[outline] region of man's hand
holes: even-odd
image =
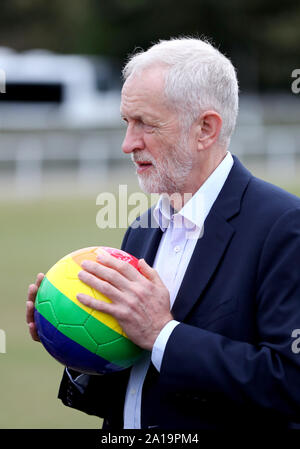
[[[33,340],[37,341],[41,341],[40,340],[37,333],[36,326],[34,321],[34,317],[35,301],[38,290],[39,287],[44,277],[44,273],[39,273],[37,276],[35,284],[30,284],[28,289],[28,293],[26,305],[26,319],[29,329],[30,334]]]
[[[169,292],[156,271],[147,264],[143,259],[139,260],[139,271],[129,264],[110,255],[101,253],[97,258],[100,263],[84,260],[81,265],[84,270],[79,272],[78,276],[80,280],[108,297],[112,303],[101,301],[84,294],[78,294],[77,299],[84,305],[111,315],[116,318],[123,330],[132,341],[144,349],[151,350],[157,337],[161,330],[173,317],[170,312],[170,303]]]

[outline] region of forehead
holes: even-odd
[[[124,83],[121,96],[121,114],[125,116],[130,115],[134,113],[139,114],[143,112],[159,110],[167,108],[164,93],[164,70],[161,68],[152,68],[150,69],[146,69],[136,74],[131,75]]]

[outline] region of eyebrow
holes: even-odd
[[[148,120],[154,124],[158,123],[159,122],[158,118],[155,117],[149,114],[144,114],[146,115],[142,116],[138,114],[134,115],[129,117],[132,118],[130,119],[141,121],[148,121]],[[127,115],[120,113],[121,119],[125,120],[127,119]]]
[[[132,119],[137,120],[141,120],[142,118],[142,116],[140,115],[135,115],[131,116]],[[121,112],[120,115],[122,119],[127,118],[127,116]]]

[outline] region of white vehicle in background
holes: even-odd
[[[6,81],[5,92],[0,94],[0,129],[49,128],[81,128],[113,126],[120,123],[120,115],[119,111],[121,82],[120,71],[110,60],[105,58],[76,55],[66,55],[56,54],[46,50],[34,50],[19,52],[0,46],[0,68],[5,74]]]

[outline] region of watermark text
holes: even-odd
[[[291,347],[292,351],[294,354],[298,354],[300,351],[300,329],[294,329],[292,332],[291,337],[295,339],[292,343]]]
[[[96,216],[96,223],[99,229],[104,229],[108,228],[112,229],[121,228],[126,229],[129,225],[132,228],[156,228],[160,227],[166,229],[171,222],[171,229],[184,228],[186,239],[197,239],[203,237],[204,227],[204,214],[205,208],[203,195],[198,195],[197,200],[191,203],[192,193],[185,193],[182,195],[178,193],[160,195],[156,194],[147,195],[142,192],[135,192],[128,195],[128,190],[127,185],[119,185],[118,195],[111,192],[101,192],[96,199],[96,203],[100,208]],[[156,210],[152,214],[144,213],[151,207]],[[156,208],[159,199],[160,207]],[[185,213],[181,212],[185,207]]]
[[[300,92],[300,69],[294,69],[292,72],[291,77],[296,79],[292,82],[291,86],[291,89],[294,94],[299,94]]]
[[[4,70],[2,69],[0,69],[0,94],[5,93],[6,93],[6,75]]]
[[[0,353],[6,353],[6,334],[4,330],[0,329]]]

